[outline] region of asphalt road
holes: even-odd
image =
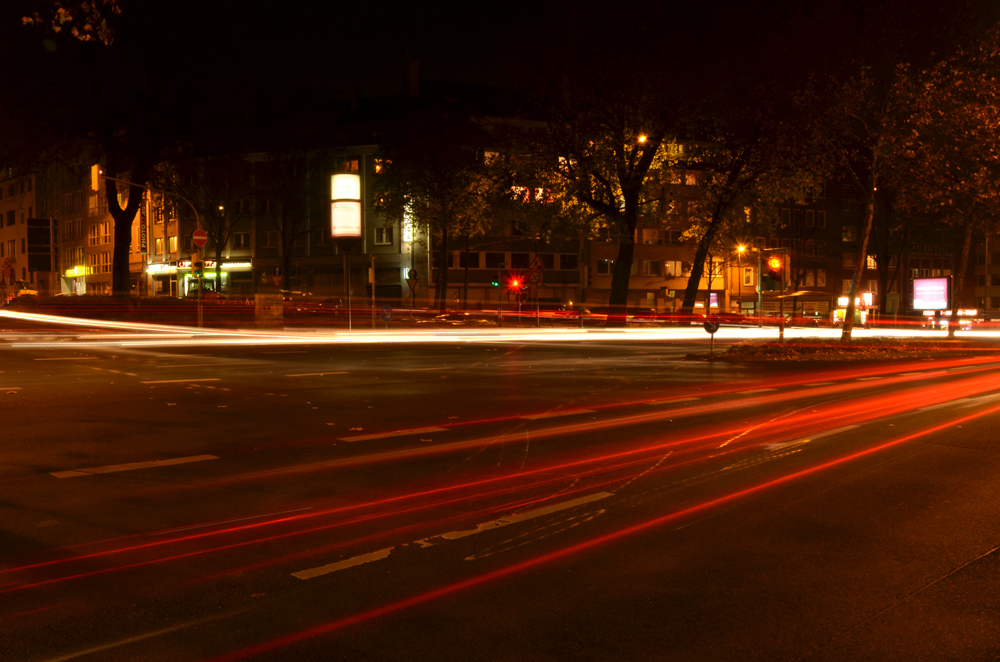
[[[623,338],[537,343],[514,338],[323,344],[299,338],[169,335],[154,330],[51,327],[3,320],[0,352],[0,660],[430,660],[992,660],[1000,656],[1000,433],[1000,356],[872,364],[746,366],[683,360],[705,345]]]

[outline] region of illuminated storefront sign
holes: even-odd
[[[76,266],[67,270],[65,273],[64,277],[69,278],[73,278],[87,275],[87,266]]]
[[[336,238],[358,238],[362,236],[361,217],[361,196],[360,175],[348,173],[340,173],[331,176],[331,237]]]

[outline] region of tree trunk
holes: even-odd
[[[470,238],[468,232],[465,236],[465,263],[464,276],[463,297],[462,306],[463,310],[468,310],[469,268],[469,253],[470,245],[469,247]]]
[[[857,254],[855,270],[848,295],[848,306],[846,311],[841,340],[843,342],[850,342],[854,323],[854,317],[856,308],[855,300],[860,282],[867,265],[867,247],[874,219],[876,187],[875,177],[873,173],[869,178],[864,227],[862,233]],[[872,174],[875,169],[875,163],[872,163]]]
[[[442,228],[441,239],[438,249],[437,263],[438,269],[435,279],[436,286],[435,295],[435,304],[441,314],[447,312],[448,264],[447,266],[448,248],[448,224],[444,223]]]
[[[682,304],[681,313],[689,316],[693,315],[696,300],[700,285],[700,281],[704,273],[704,265],[709,253],[710,248],[721,221],[723,208],[720,202],[713,211],[713,215],[708,227],[699,242],[692,266],[692,270],[685,290],[684,299]]]
[[[143,197],[144,187],[133,184],[129,185],[128,202],[123,210],[119,204],[117,182],[107,178],[105,185],[108,207],[114,221],[114,243],[112,265],[112,292],[114,296],[130,296],[131,292],[130,280],[129,255],[132,223],[138,212]],[[106,168],[111,178],[119,176],[111,161]],[[133,171],[132,178],[145,181],[145,172]]]
[[[954,338],[958,324],[958,311],[961,301],[960,296],[964,283],[964,276],[966,272],[971,245],[974,231],[975,223],[975,219],[970,219],[967,223],[961,256],[954,280],[953,287],[953,294],[951,304],[951,316],[948,325],[948,338]]]
[[[609,308],[606,326],[613,327],[626,325],[628,294],[631,270],[634,259],[634,243],[637,220],[634,208],[630,211],[627,206],[625,215],[619,219],[620,228],[619,249],[614,265],[609,302]]]

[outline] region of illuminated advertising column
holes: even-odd
[[[361,183],[359,174],[339,173],[331,176],[331,235],[344,257],[345,294],[348,300],[348,328],[352,330],[352,297],[350,281],[350,259],[348,254],[362,238]]]
[[[360,240],[362,235],[361,192],[360,176],[356,174],[345,173],[331,175],[331,236],[338,244],[344,246],[342,240]]]

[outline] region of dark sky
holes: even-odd
[[[319,2],[290,12],[288,2],[249,2],[240,11],[219,13],[211,18],[225,35],[222,56],[249,78],[274,87],[314,87],[347,93],[352,85],[360,85],[365,94],[383,94],[401,91],[408,57],[419,61],[423,78],[491,84],[511,84],[513,64],[528,49],[527,29],[544,15],[539,6],[520,2],[442,2],[393,4],[385,2],[350,3],[342,2]]]

